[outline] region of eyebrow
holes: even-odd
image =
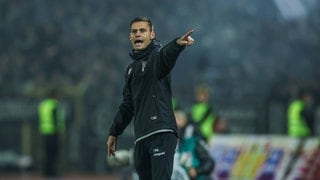
[[[131,29],[130,32],[135,33],[139,31],[142,32],[146,32],[148,30],[145,28],[140,28],[138,29]]]

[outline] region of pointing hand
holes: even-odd
[[[177,42],[176,40],[177,44],[181,45],[182,46],[189,46],[194,44],[194,39],[190,36],[193,32],[195,30],[189,30],[189,31],[178,39],[177,38]]]

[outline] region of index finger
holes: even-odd
[[[187,38],[195,31],[192,29],[188,31],[183,37],[183,39],[187,40]]]

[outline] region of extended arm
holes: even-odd
[[[160,48],[159,55],[161,57],[156,60],[156,66],[157,78],[161,78],[167,75],[171,70],[174,66],[179,55],[186,46],[194,45],[194,41],[192,37],[190,36],[193,32],[193,30],[190,30],[179,38],[174,39],[173,41],[169,43],[161,49]]]

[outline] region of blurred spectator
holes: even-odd
[[[310,113],[311,94],[306,90],[300,90],[297,97],[289,104],[287,115],[288,121],[288,135],[294,137],[302,137],[300,138],[307,137],[313,135],[313,119],[311,111]]]
[[[216,118],[216,114],[215,114],[211,105],[209,101],[209,89],[208,87],[204,85],[199,85],[201,86],[196,87],[196,93],[195,91],[196,98],[196,102],[192,107],[191,112],[191,116],[192,120],[196,122],[199,126],[200,130],[202,134],[207,140],[211,138],[214,134],[214,125]]]
[[[182,166],[186,169],[187,173],[191,179],[203,180],[207,179],[211,179],[210,176],[214,168],[214,159],[210,156],[207,144],[203,139],[197,125],[193,122],[188,120],[185,112],[177,110],[179,111],[175,111],[175,116],[179,131],[178,155],[178,159],[181,166]]]
[[[61,143],[61,138],[65,131],[65,122],[64,115],[59,103],[57,91],[53,89],[49,94],[47,98],[40,102],[38,109],[39,117],[39,131],[43,138],[44,162],[43,169],[44,167],[44,175],[48,177],[54,177],[58,176],[58,167],[59,151]]]

